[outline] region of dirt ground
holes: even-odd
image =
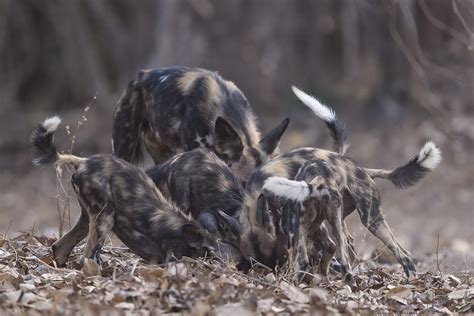
[[[67,314],[148,315],[168,313],[183,313],[195,315],[224,315],[326,314],[385,313],[389,312],[406,313],[431,313],[474,312],[474,276],[463,270],[455,273],[428,272],[420,274],[417,278],[407,282],[397,266],[374,262],[361,264],[354,271],[355,286],[349,287],[335,274],[326,279],[317,275],[308,275],[306,282],[299,282],[288,272],[272,272],[255,265],[247,275],[238,272],[233,264],[214,260],[183,258],[177,262],[160,265],[145,265],[125,248],[105,246],[102,255],[102,269],[92,260],[87,260],[80,270],[75,263],[79,254],[76,250],[71,257],[67,268],[58,268],[51,266],[50,249],[51,239],[25,234],[13,239],[0,239],[0,307],[5,313],[52,314]],[[433,258],[427,258],[419,267],[426,271],[426,266],[433,262]]]

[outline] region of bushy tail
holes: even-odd
[[[344,155],[349,145],[347,142],[347,132],[345,127],[343,123],[338,120],[334,111],[334,110],[322,104],[315,98],[307,94],[301,90],[294,86],[292,86],[292,90],[297,97],[301,101],[308,107],[309,107],[316,116],[323,120],[329,129],[334,142],[333,147],[334,151],[342,155]]]
[[[115,156],[135,164],[141,161],[143,156],[141,146],[141,142],[143,127],[143,115],[144,108],[143,99],[140,90],[136,87],[142,79],[144,72],[139,72],[134,79],[130,81],[126,89],[120,99],[117,106],[114,117],[112,137],[112,150]]]
[[[59,154],[54,144],[53,139],[54,134],[61,122],[61,118],[58,116],[52,116],[47,118],[41,123],[38,126],[32,133],[30,140],[33,146],[33,164],[40,166],[46,166],[54,163],[67,164],[72,164],[76,167],[86,159],[71,155]]]
[[[311,193],[311,189],[308,184],[304,181],[300,181],[290,180],[282,177],[278,177],[274,176],[266,179],[263,186],[263,189],[266,190],[279,197],[283,197],[287,199],[296,201],[303,202],[309,197]]]
[[[421,149],[417,156],[412,159],[406,164],[393,170],[377,169],[365,169],[372,178],[382,178],[390,180],[396,187],[405,188],[413,185],[420,181],[426,174],[436,169],[442,159],[441,151],[432,141],[428,141]]]

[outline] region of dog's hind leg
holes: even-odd
[[[330,263],[336,252],[336,245],[330,236],[330,234],[325,224],[321,223],[319,227],[315,229],[311,235],[311,240],[312,238],[313,243],[318,244],[319,248],[322,253],[321,259],[319,265],[318,272],[323,275],[327,276],[329,268]]]
[[[73,227],[63,236],[52,245],[52,249],[54,258],[58,266],[64,266],[73,248],[82,240],[87,236],[89,224],[89,217],[85,208],[81,204],[81,213],[79,217]]]
[[[408,278],[416,276],[416,269],[411,257],[410,253],[399,244],[387,223],[383,215],[378,192],[372,191],[371,196],[358,195],[354,197],[356,201],[358,211],[362,222],[372,234],[381,240],[390,250],[395,256],[403,268]]]
[[[336,251],[340,260],[342,272],[346,281],[351,282],[352,280],[352,276],[350,273],[351,268],[348,257],[347,252],[347,244],[346,235],[344,231],[343,224],[343,210],[340,205],[337,209],[329,208],[325,208],[325,218],[331,226],[333,231],[333,235],[336,241]]]
[[[350,233],[344,220],[343,220],[342,224],[344,233],[346,235],[347,241],[347,247],[348,255],[351,265],[357,264],[360,260],[355,250],[354,239],[354,238]]]
[[[100,265],[100,252],[102,248],[105,241],[107,235],[112,229],[114,225],[114,208],[107,203],[100,208],[93,208],[98,211],[90,215],[89,229],[87,241],[84,249],[83,256],[81,261],[85,258],[94,259]]]

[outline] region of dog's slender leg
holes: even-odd
[[[347,244],[344,231],[342,222],[343,210],[340,205],[335,211],[333,208],[325,208],[325,217],[333,229],[333,234],[336,240],[336,250],[339,257],[341,261],[341,266],[344,277],[348,280],[351,278],[349,271],[350,271],[350,266],[347,254]]]
[[[392,252],[402,266],[408,278],[416,276],[416,269],[409,252],[402,247],[397,240],[392,232],[383,215],[378,194],[372,194],[372,197],[363,197],[361,196],[357,197],[358,201],[358,210],[362,223],[368,228],[371,233],[382,241]]]
[[[390,249],[397,259],[402,266],[408,278],[416,276],[416,269],[411,257],[410,253],[399,244],[385,220],[382,218],[380,218],[376,221],[375,221],[368,226],[369,231],[378,238]]]
[[[109,205],[105,204],[102,208],[98,209],[98,212],[91,216],[89,224],[89,231],[88,235],[87,242],[84,249],[83,258],[95,259],[100,265],[100,252],[102,248],[106,238],[107,234],[112,230],[114,223],[114,215],[113,208]]]
[[[87,236],[89,224],[89,217],[85,208],[81,206],[81,213],[79,217],[73,227],[63,236],[52,245],[53,255],[58,266],[62,266],[66,263],[69,256],[73,248],[82,240]]]
[[[309,264],[309,261],[307,249],[307,231],[303,224],[300,228],[298,239],[297,249],[296,262],[296,272],[302,271],[306,270]]]
[[[319,228],[318,228],[314,237],[315,242],[319,242],[321,246],[322,255],[318,270],[322,275],[327,276],[329,268],[330,263],[336,252],[336,246],[335,242],[331,239],[330,234],[326,226],[321,223]]]
[[[355,250],[354,239],[354,238],[350,233],[344,220],[343,219],[342,225],[343,223],[343,231],[347,238],[347,242],[348,248],[347,246],[348,254],[351,265],[357,264],[360,260]]]

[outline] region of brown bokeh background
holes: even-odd
[[[177,65],[196,66],[216,70],[239,86],[249,99],[259,118],[263,132],[288,115],[293,120],[281,146],[285,150],[300,146],[330,147],[330,139],[325,127],[291,94],[290,86],[294,84],[332,106],[348,127],[351,146],[347,154],[365,166],[376,168],[393,168],[415,155],[426,140],[433,139],[441,148],[445,157],[439,169],[415,187],[404,190],[395,189],[390,183],[379,181],[387,220],[400,240],[418,259],[433,254],[437,247],[445,269],[465,269],[474,267],[474,197],[474,71],[474,3],[469,0],[407,0],[399,1],[339,0],[335,1],[245,0],[191,0],[131,1],[127,0],[37,1],[1,0],[0,5],[0,201],[0,234],[33,229],[40,233],[58,235],[57,184],[53,168],[39,169],[31,165],[29,134],[39,121],[53,113],[61,115],[74,134],[86,106],[93,103],[76,135],[74,153],[83,155],[110,152],[111,124],[115,105],[128,81],[139,69]],[[362,228],[356,214],[349,219],[360,252],[367,257],[380,244]],[[60,148],[70,149],[71,138],[62,128],[56,138]],[[71,199],[71,220],[77,215],[77,204]]]

